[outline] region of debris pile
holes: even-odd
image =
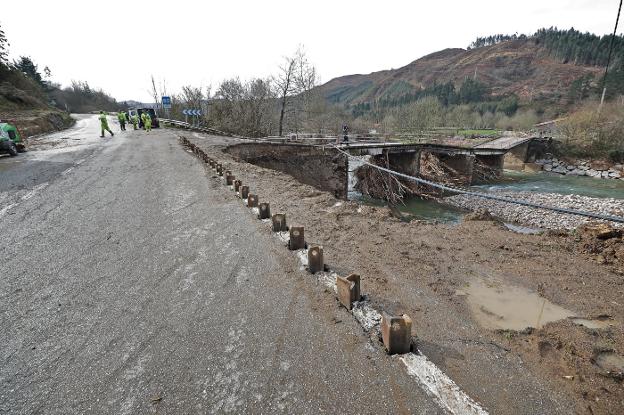
[[[577,241],[581,243],[583,252],[592,255],[596,261],[601,264],[610,264],[614,265],[620,274],[624,274],[624,247],[623,230],[604,223],[592,223],[581,226],[577,229],[576,236]]]

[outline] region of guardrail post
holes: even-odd
[[[305,245],[304,228],[303,226],[294,226],[290,228],[290,236],[288,245],[290,250],[294,250],[305,249]]]
[[[240,195],[242,199],[247,199],[249,195],[249,186],[243,185],[240,189]]]
[[[277,213],[279,214],[274,214],[272,217],[272,228],[273,232],[284,232],[288,230],[288,228],[286,222],[286,216],[285,214]]]
[[[251,208],[254,207],[258,207],[259,198],[257,195],[249,194],[247,200],[247,206]]]
[[[262,220],[263,219],[268,219],[271,217],[270,212],[270,207],[269,203],[264,202],[259,204],[259,211],[258,218]]]
[[[353,302],[360,301],[361,297],[361,279],[359,275],[355,274],[352,274],[346,277],[337,276],[336,278],[337,294],[339,302],[350,311],[353,305]]]
[[[389,354],[402,354],[410,352],[411,340],[411,330],[412,322],[410,317],[404,314],[400,316],[391,316],[384,312],[382,314],[381,326],[382,338],[385,347]]]
[[[310,273],[315,274],[313,273],[324,271],[324,267],[323,246],[313,246],[308,249],[308,269]]]

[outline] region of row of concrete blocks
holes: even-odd
[[[250,194],[249,186],[243,185],[241,180],[235,178],[231,171],[224,169],[223,165],[209,157],[205,152],[183,137],[183,143],[191,149],[195,154],[216,171],[217,175],[221,177],[225,176],[226,185],[233,186],[233,190],[240,194],[241,199],[247,199],[247,206],[251,208],[258,208],[258,219],[272,219],[272,232],[283,232],[288,231],[290,236],[288,246],[290,250],[306,249],[306,245],[303,226],[297,226],[287,227],[286,222],[286,216],[283,212],[271,215],[269,203],[259,203],[258,195]],[[384,312],[380,323],[382,339],[384,345],[389,354],[401,354],[411,352],[411,329],[412,321],[408,315],[391,316]],[[349,310],[353,308],[354,304],[362,299],[361,292],[361,277],[355,273],[346,277],[336,276],[337,299],[340,304]],[[313,274],[325,270],[323,251],[323,246],[313,246],[308,248],[308,271]]]

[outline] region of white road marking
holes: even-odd
[[[459,415],[486,415],[489,413],[466,394],[443,372],[423,355],[418,355],[411,352],[400,357],[400,359],[405,365],[409,375],[415,377],[423,389],[436,400],[438,404],[452,414]]]
[[[31,198],[37,193],[47,187],[49,184],[47,181],[36,186],[20,198],[23,200],[27,200]]]
[[[0,217],[2,217],[7,211],[16,206],[18,206],[19,203],[14,203],[10,204],[1,209],[0,210]]]

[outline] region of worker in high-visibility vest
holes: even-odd
[[[138,120],[138,116],[135,114],[134,113],[131,117],[131,121],[133,125],[133,129],[136,130],[137,130]]]
[[[142,126],[144,127],[142,128],[145,128],[145,124],[146,112],[143,111],[140,116]]]
[[[151,131],[152,121],[151,116],[148,114],[150,113],[144,113],[145,115],[144,123],[145,129],[145,131],[149,132]]]
[[[101,123],[101,138],[105,137],[105,131],[107,131],[112,135],[110,136],[114,136],[114,134],[110,129],[108,125],[107,115],[104,111],[100,111],[99,119]]]
[[[120,111],[119,111],[117,115],[121,130],[124,131],[126,130],[125,126],[126,122],[126,116],[124,112]]]

